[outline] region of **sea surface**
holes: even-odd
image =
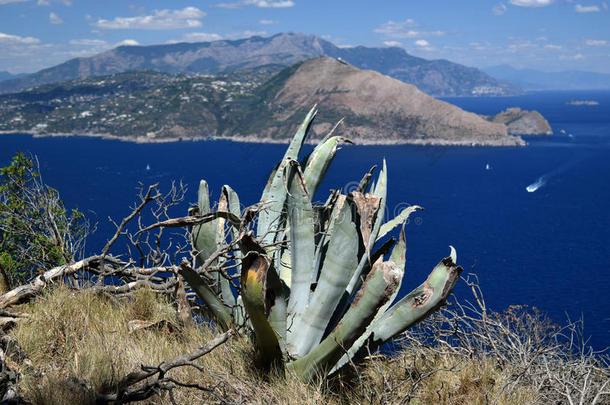
[[[449,244],[456,247],[464,273],[477,273],[488,307],[498,312],[515,303],[538,307],[560,325],[570,319],[584,318],[585,333],[597,350],[610,344],[610,92],[541,92],[517,97],[495,98],[455,98],[446,100],[470,111],[483,114],[493,114],[512,106],[539,110],[549,121],[555,133],[552,137],[528,137],[529,146],[520,148],[393,146],[346,146],[339,152],[316,198],[323,201],[331,188],[352,189],[370,167],[387,159],[389,174],[388,213],[393,215],[409,204],[419,204],[426,209],[413,216],[407,227],[407,262],[404,286],[405,292],[419,285],[437,262],[449,253]],[[58,189],[68,207],[78,207],[99,222],[98,231],[89,239],[88,252],[99,252],[114,228],[107,217],[120,220],[135,202],[138,184],[160,183],[167,190],[172,180],[181,180],[189,186],[188,201],[195,202],[198,182],[202,177],[209,182],[213,197],[217,198],[222,184],[229,184],[238,192],[244,206],[257,202],[270,170],[283,154],[286,145],[233,143],[225,141],[181,142],[166,144],[136,144],[82,137],[50,138],[35,139],[26,134],[0,135],[0,166],[6,166],[17,150],[30,152],[39,158],[45,182]],[[597,100],[598,106],[566,105],[569,100]],[[462,282],[454,291],[458,296],[471,297]],[[186,203],[172,213],[178,217],[186,212]]]

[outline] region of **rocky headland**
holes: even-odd
[[[515,135],[552,135],[553,133],[551,126],[545,118],[537,111],[529,111],[514,107],[501,112],[494,116],[483,116],[490,122],[505,124],[508,134]]]

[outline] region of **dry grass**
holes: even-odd
[[[522,386],[508,392],[500,392],[507,378],[489,358],[463,358],[451,353],[440,353],[437,349],[408,347],[397,356],[372,355],[356,377],[359,382],[350,393],[350,403],[372,403],[451,404],[484,404],[495,403],[492,399],[498,397],[496,403],[500,405],[531,404],[536,403],[534,393],[530,387]]]
[[[181,367],[171,371],[170,376],[182,383],[197,384],[205,390],[180,387],[170,393],[166,390],[144,402],[154,404],[175,403],[182,404],[215,403],[300,404],[407,403],[416,404],[515,404],[550,403],[563,403],[560,396],[549,396],[549,385],[537,384],[524,376],[522,364],[515,360],[507,362],[482,349],[471,350],[447,345],[429,345],[414,331],[403,343],[403,350],[394,356],[372,355],[356,370],[317,384],[304,384],[292,376],[262,375],[252,365],[252,345],[248,337],[236,336],[197,361],[202,371],[192,367]],[[142,365],[157,365],[162,361],[190,351],[213,338],[217,332],[204,323],[194,327],[179,327],[173,305],[164,298],[148,290],[140,290],[132,298],[120,300],[90,291],[76,291],[59,286],[18,309],[30,315],[10,332],[28,358],[17,363],[24,376],[20,383],[21,395],[34,404],[86,404],[95,402],[95,394],[115,392],[119,380]],[[134,319],[167,322],[171,327],[128,332],[127,323]],[[422,328],[435,328],[435,320],[423,324]],[[558,369],[568,364],[556,358]]]
[[[19,309],[29,314],[29,319],[19,324],[11,333],[17,340],[35,368],[28,368],[24,361],[20,366],[24,377],[20,385],[25,398],[35,404],[85,404],[94,402],[94,392],[109,393],[115,389],[118,381],[130,372],[139,369],[141,365],[155,365],[166,359],[188,352],[212,338],[217,332],[205,326],[178,328],[174,307],[163,298],[148,290],[139,290],[133,299],[121,301],[88,291],[75,291],[60,286]],[[231,402],[262,403],[319,403],[328,399],[320,388],[282,377],[264,378],[253,369],[251,344],[246,337],[236,337],[196,362],[205,368],[203,373],[192,367],[182,367],[169,373],[179,382],[194,383],[211,388],[213,392],[182,388],[174,390],[173,395],[177,403],[202,403],[219,402],[219,396]],[[175,326],[175,330],[140,330],[130,334],[126,325],[133,319],[146,320],[154,322],[164,320]],[[147,403],[171,403],[166,391],[160,396],[149,399]]]

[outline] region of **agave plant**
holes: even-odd
[[[344,138],[330,134],[322,140],[308,156],[299,162],[298,156],[316,112],[314,106],[298,129],[280,163],[274,168],[264,189],[260,203],[241,212],[238,196],[229,186],[224,185],[215,211],[211,213],[208,185],[203,179],[200,184],[197,205],[190,214],[193,220],[192,239],[199,270],[183,266],[181,274],[205,305],[211,316],[222,329],[241,326],[253,331],[260,366],[286,368],[306,380],[333,372],[350,360],[362,357],[417,323],[441,306],[452,290],[462,269],[456,265],[456,253],[452,246],[450,256],[440,261],[425,282],[394,304],[403,280],[406,247],[404,225],[410,214],[421,207],[410,206],[384,224],[387,188],[387,169],[385,161],[375,183],[372,179],[375,167],[365,175],[355,190],[346,194],[334,190],[323,205],[315,205],[312,200]],[[239,284],[232,285],[227,273],[206,271],[212,266],[221,267],[223,258],[215,254],[229,243],[238,247],[233,265],[239,276]],[[402,225],[399,240],[385,237],[393,230]]]

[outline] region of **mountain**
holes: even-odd
[[[25,76],[25,74],[16,74],[16,75],[9,73],[11,72],[4,71],[0,71],[0,82],[3,81],[11,79],[13,79]]]
[[[545,72],[529,69],[517,69],[507,65],[501,65],[485,68],[483,69],[486,73],[499,80],[509,82],[525,90],[605,90],[610,89],[610,74],[606,74],[593,72],[579,71]]]
[[[171,74],[148,71],[122,73],[76,80],[43,86],[24,92],[0,96],[0,131],[29,132],[41,135],[66,134],[84,134],[116,137],[127,140],[146,142],[214,138],[262,142],[287,142],[311,106],[318,103],[319,113],[312,130],[311,140],[321,139],[343,117],[344,122],[337,132],[358,143],[383,144],[404,143],[470,145],[523,145],[522,139],[507,135],[505,125],[487,121],[479,116],[427,95],[413,86],[373,71],[359,69],[343,61],[324,56],[295,64],[266,80],[275,65],[214,76]]]
[[[317,36],[288,33],[283,33],[266,38],[254,37],[232,41],[226,40],[196,43],[183,43],[147,46],[123,46],[90,57],[73,59],[61,64],[18,79],[0,82],[0,93],[16,92],[44,84],[99,75],[105,75],[133,70],[151,70],[168,73],[205,74],[215,74],[253,68],[264,65],[290,66],[300,61],[325,55],[342,59],[359,68],[374,70],[414,85],[427,93],[437,96],[504,95],[517,93],[516,89],[500,82],[479,70],[443,60],[427,60],[410,55],[400,48],[369,48],[365,47],[341,48]]]

